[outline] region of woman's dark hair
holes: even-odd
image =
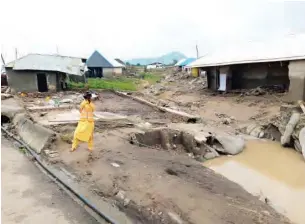
[[[84,97],[83,95],[84,99],[88,100],[90,104],[91,101],[91,99],[92,95],[91,92],[87,91],[84,95]]]

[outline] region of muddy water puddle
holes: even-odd
[[[282,148],[279,143],[267,141],[255,140],[251,140],[247,142],[246,149],[241,154],[234,156],[225,156],[208,161],[203,164],[218,173],[239,184],[247,191],[265,201],[278,211],[287,217],[293,222],[301,224],[305,223],[305,214],[304,210],[305,206],[305,162],[303,159],[302,155],[291,149]]]

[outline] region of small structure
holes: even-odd
[[[295,35],[275,40],[269,43],[251,43],[244,47],[230,49],[226,51],[210,54],[200,58],[190,64],[189,67],[206,71],[208,83],[208,88],[217,91],[227,91],[233,89],[244,89],[255,88],[261,86],[271,86],[276,85],[281,86],[285,89],[289,89],[289,100],[305,100],[305,34],[301,35]]]
[[[5,65],[6,73],[8,81],[8,85],[11,87],[12,91],[19,92],[28,92],[37,91],[41,92],[56,91],[65,90],[67,87],[67,83],[69,80],[77,82],[85,82],[85,78],[84,74],[86,69],[85,64],[85,59],[65,56],[55,55],[29,54]]]
[[[191,73],[191,68],[186,66],[188,66],[188,65],[196,60],[196,58],[186,58],[188,59],[184,59],[178,62],[175,66],[178,67],[179,72],[180,71],[188,71],[186,72]]]
[[[146,66],[147,69],[154,69],[163,68],[164,66],[164,64],[159,62],[155,62],[153,63],[152,63]]]
[[[125,66],[113,59],[108,58],[107,60],[102,54],[101,54],[97,51],[95,51],[88,59],[86,63],[87,66],[89,70],[88,72],[88,76],[91,77],[98,78],[107,77],[111,77],[114,75],[121,75]]]

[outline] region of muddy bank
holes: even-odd
[[[139,223],[179,223],[178,220],[189,223],[289,223],[285,218],[278,214],[266,204],[248,193],[236,184],[216,174],[185,154],[177,151],[143,147],[130,144],[127,137],[136,130],[127,128],[116,130],[106,130],[102,133],[97,133],[95,137],[95,149],[92,156],[88,156],[85,144],[73,153],[68,152],[68,144],[62,143],[56,146],[59,152],[56,164],[63,164],[73,170],[83,183],[87,183],[91,190],[97,193],[102,197],[115,202],[125,212]]]

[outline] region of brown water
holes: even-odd
[[[204,165],[221,174],[231,180],[239,184],[246,190],[252,194],[258,196],[262,200],[268,199],[268,203],[279,212],[283,214],[295,223],[304,224],[305,222],[305,162],[301,154],[298,153],[292,149],[282,148],[279,143],[269,141],[251,140],[247,142],[246,149],[241,154],[234,156],[225,156],[204,162]]]

